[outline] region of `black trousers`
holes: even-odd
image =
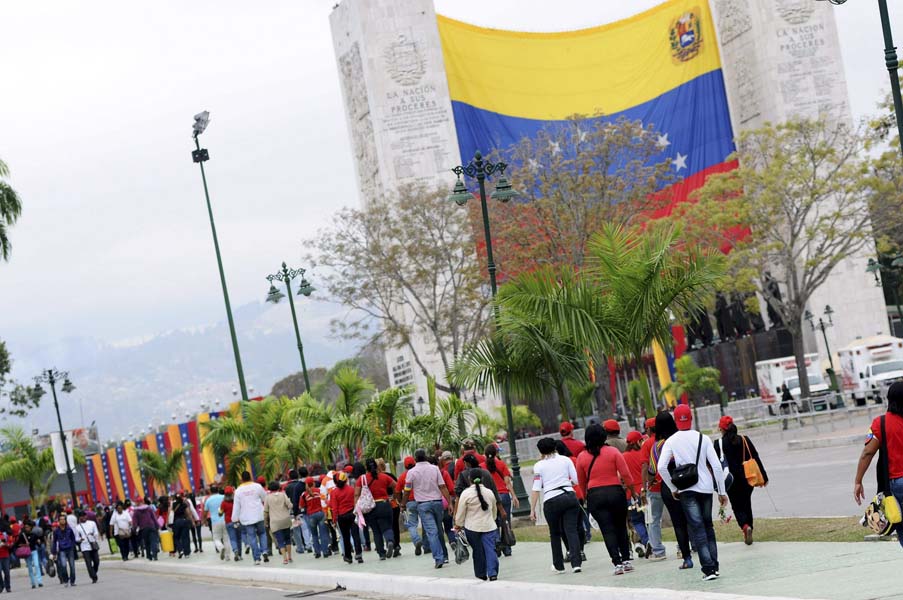
[[[675,533],[679,549],[683,558],[686,559],[691,557],[690,541],[686,517],[682,507],[679,501],[673,497],[668,487],[663,483],[661,487],[661,496],[670,516]]]
[[[196,552],[202,552],[202,529],[203,525],[199,522],[193,527],[189,524],[191,540],[192,540]]]
[[[744,525],[753,526],[753,516],[751,504],[751,496],[754,488],[748,484],[744,478],[738,478],[735,474],[734,483],[728,491],[728,495],[734,515],[738,525],[742,528]]]
[[[570,549],[580,548],[578,529],[579,517],[579,505],[575,494],[571,492],[565,492],[543,502],[544,515],[549,528],[554,568],[560,571],[564,569],[564,559],[562,549],[562,538],[566,538]],[[570,551],[570,563],[572,567],[579,567],[582,563],[579,551]]]
[[[370,512],[364,515],[366,523],[373,533],[377,553],[381,557],[385,556],[386,551],[384,543],[395,542],[392,524],[392,510],[388,501],[378,501]]]
[[[149,528],[142,528],[139,533],[142,544],[144,548],[145,557],[150,560],[156,560],[157,556],[157,549],[156,542],[157,530]]]
[[[99,550],[82,550],[89,577],[94,581],[96,581],[98,577],[99,561]]]
[[[129,557],[130,551],[130,537],[120,537],[116,536],[116,541],[120,551],[121,557],[123,561],[127,561]]]
[[[174,547],[177,554],[187,556],[191,554],[191,544],[189,531],[194,529],[189,521],[184,518],[179,518],[174,520],[172,527]]]
[[[628,502],[623,487],[619,485],[611,485],[592,488],[588,490],[587,497],[588,509],[599,525],[605,544],[613,564],[617,566],[630,559],[630,546],[627,525]]]
[[[356,522],[356,517],[353,511],[338,516],[337,521],[342,536],[344,551],[344,559],[351,559],[352,540],[353,539],[355,555],[359,558],[362,554],[362,548],[359,528]]]
[[[396,543],[396,553],[400,545],[400,508],[396,506],[392,508],[392,528],[394,539]]]

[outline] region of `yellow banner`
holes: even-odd
[[[217,472],[215,455],[211,446],[201,446],[200,453],[202,466],[203,468],[204,478],[208,485],[216,480]],[[202,441],[204,435],[208,429],[207,425],[210,421],[210,416],[207,412],[198,414],[197,418],[198,426],[198,436]]]
[[[172,424],[167,427],[167,434],[169,438],[172,451],[173,452],[181,451],[182,447],[181,434],[178,425]],[[183,461],[182,466],[179,472],[179,479],[182,490],[187,492],[192,490],[187,467],[187,462]]]
[[[661,346],[658,342],[653,341],[652,346],[653,354],[656,370],[659,380],[660,386],[663,388],[672,382],[671,375],[666,354]],[[676,395],[672,392],[666,392],[665,397],[669,407],[674,407],[676,404]]]
[[[104,472],[102,459],[100,454],[93,454],[90,459],[93,465],[95,476],[95,481],[102,494],[102,498],[98,498],[97,501],[103,502],[105,504],[109,504],[109,490],[107,489]]]
[[[115,449],[111,448],[106,451],[106,453],[111,480],[113,487],[112,494],[117,501],[124,501],[126,498],[123,484],[122,475],[119,468],[119,464]]]

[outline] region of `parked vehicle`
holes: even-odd
[[[770,404],[780,402],[782,385],[786,385],[795,399],[800,401],[800,385],[796,360],[793,356],[760,361],[755,364],[760,396],[763,401]],[[828,395],[831,391],[819,367],[819,357],[817,353],[805,354],[805,362],[810,390],[810,397],[814,398]]]
[[[862,405],[870,399],[880,403],[885,396],[887,388],[894,382],[903,380],[903,339],[890,336],[882,335],[856,340],[837,352],[841,368],[841,379],[843,392],[851,394],[857,404]]]

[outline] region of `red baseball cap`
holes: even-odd
[[[413,456],[406,456],[403,461],[404,467],[407,468],[411,468],[415,466],[416,465],[416,461]]]
[[[647,429],[651,429],[655,427],[655,418],[647,418],[645,422],[645,428]]]
[[[266,484],[266,480],[264,476],[259,476],[256,481],[257,481],[258,484],[264,485]]]
[[[627,434],[626,441],[629,444],[638,443],[643,440],[643,435],[637,431],[631,431]]]
[[[351,473],[355,470],[354,469],[353,465],[346,465],[343,470],[346,473]]]
[[[675,409],[673,415],[678,430],[689,430],[692,426],[692,412],[689,406],[685,404],[680,404]]]
[[[603,427],[606,432],[613,433],[620,433],[620,425],[615,419],[609,419],[603,422]]]
[[[723,431],[727,429],[734,422],[731,416],[726,415],[721,417],[719,421],[719,429]]]
[[[226,486],[224,490],[224,493],[227,494],[233,494],[234,492],[235,491],[233,486]]]
[[[559,430],[560,434],[565,435],[572,433],[574,431],[574,427],[572,423],[566,421],[561,423]]]

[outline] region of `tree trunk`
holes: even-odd
[[[566,417],[566,418],[562,420],[573,421],[576,416],[572,406],[570,391],[566,384],[567,383],[560,383],[560,396],[563,400],[563,407]]]
[[[789,328],[792,338],[794,355],[797,367],[797,373],[800,384],[800,399],[808,399],[810,395],[810,389],[805,361],[805,351],[804,347],[801,323],[798,317],[790,322]]]

